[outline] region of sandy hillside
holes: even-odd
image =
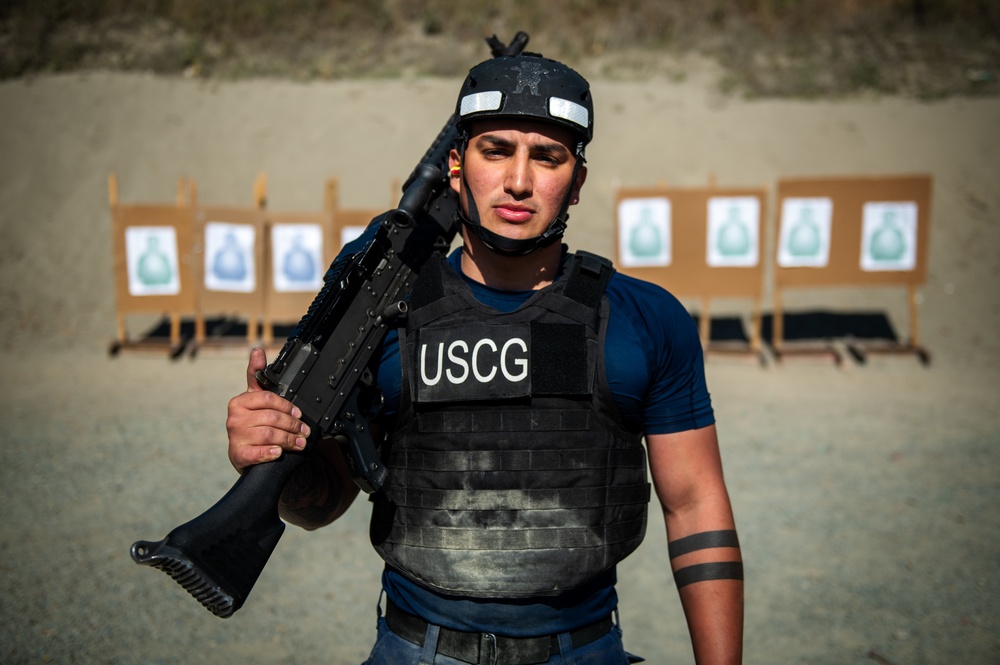
[[[288,531],[245,608],[225,622],[211,616],[162,574],[132,565],[127,549],[135,539],[155,539],[210,506],[235,480],[224,454],[225,402],[243,387],[243,353],[170,362],[161,357],[105,355],[115,328],[106,174],[117,171],[124,202],[169,202],[179,175],[195,178],[202,202],[248,205],[256,173],[266,171],[273,210],[318,210],[326,177],[339,176],[346,207],[384,206],[392,179],[403,178],[450,112],[457,80],[402,80],[303,84],[269,81],[227,83],[94,72],[0,83],[0,329],[6,352],[0,414],[4,427],[0,486],[7,514],[0,529],[0,661],[136,663],[361,663],[372,641],[380,564],[366,542],[367,507],[360,500],[342,521],[319,533]],[[746,663],[768,663],[995,663],[1000,643],[1000,483],[1000,339],[1000,187],[1000,100],[955,99],[925,104],[899,98],[863,98],[837,102],[743,101],[715,94],[708,71],[681,82],[595,82],[598,138],[589,151],[590,175],[568,237],[571,245],[611,254],[614,188],[656,184],[699,185],[713,173],[720,185],[768,185],[782,176],[925,173],[934,176],[931,255],[919,322],[923,341],[934,357],[928,369],[911,357],[877,357],[865,366],[799,360],[777,367],[711,357],[707,365],[748,574]],[[623,626],[628,647],[654,663],[693,663],[665,557],[661,518],[652,518],[646,542],[619,570]],[[908,326],[905,297],[894,289],[839,289],[789,294],[788,307],[846,307],[887,312],[899,331]],[[733,301],[722,308],[742,314],[747,304]]]

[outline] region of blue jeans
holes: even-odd
[[[377,629],[377,640],[368,658],[363,665],[469,665],[464,662],[442,655],[433,653],[437,638],[438,627],[430,626],[424,640],[425,646],[421,646],[406,640],[391,632],[380,612]],[[560,653],[551,656],[547,663],[551,665],[626,665],[643,661],[643,659],[626,652],[623,647],[621,630],[616,623],[607,635],[581,647],[573,648],[568,634],[559,635]]]

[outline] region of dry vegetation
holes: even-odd
[[[532,34],[531,46],[553,57],[566,58],[591,75],[614,77],[685,77],[679,56],[693,53],[713,59],[725,68],[719,84],[729,91],[752,96],[838,96],[868,91],[929,98],[1000,93],[1000,4],[992,0],[626,0],[611,2],[596,0],[485,0],[463,3],[441,0],[3,0],[0,4],[0,76],[7,78],[46,72],[100,68],[226,78],[265,76],[307,79],[461,74],[485,52],[481,37],[495,32],[505,39],[522,29]]]

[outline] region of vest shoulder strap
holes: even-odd
[[[411,309],[418,309],[444,297],[443,276],[442,272],[445,268],[445,258],[440,252],[434,252],[428,259],[420,272],[409,297],[409,305]]]
[[[563,295],[592,309],[596,309],[615,270],[610,260],[592,253],[584,251],[578,251],[570,255],[566,273],[566,283]]]

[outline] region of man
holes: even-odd
[[[741,661],[743,593],[740,552],[722,468],[699,342],[692,320],[676,300],[659,287],[615,273],[608,262],[587,253],[570,254],[560,242],[570,206],[577,203],[586,178],[584,150],[593,133],[593,106],[588,83],[569,67],[533,54],[495,58],[470,70],[457,102],[463,136],[450,154],[451,184],[460,197],[463,247],[427,263],[411,295],[406,323],[387,337],[376,374],[387,403],[379,422],[386,435],[381,450],[390,477],[374,499],[370,539],[387,564],[382,578],[387,607],[368,664],[437,663],[627,663],[642,660],[625,653],[616,621],[615,567],[643,538],[648,497],[646,460],[666,519],[670,557],[698,663],[737,663]],[[253,374],[267,363],[261,350],[253,350],[248,367],[248,391],[230,400],[228,422],[230,459],[237,470],[304,447],[310,432],[296,407],[259,386]],[[284,488],[280,509],[285,520],[311,530],[329,523],[345,511],[357,494],[337,445],[319,443],[317,454]]]

